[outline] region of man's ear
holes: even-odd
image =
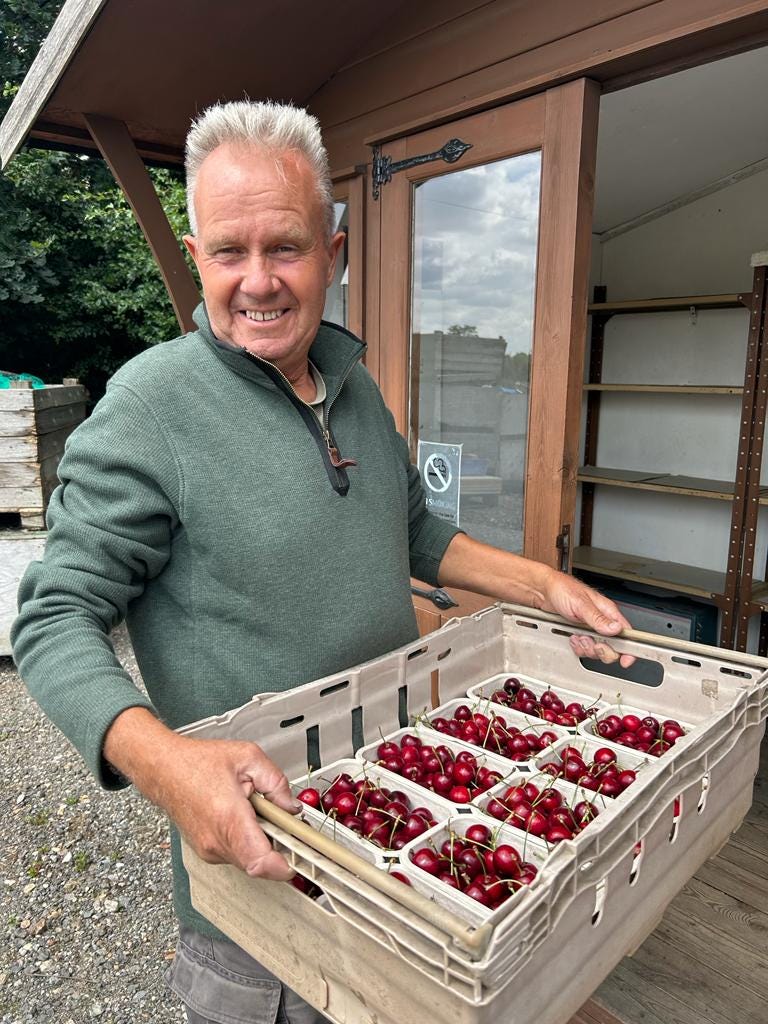
[[[195,236],[189,235],[184,235],[182,238],[183,243],[197,265],[197,240]]]
[[[326,287],[330,287],[334,279],[337,259],[340,251],[346,239],[346,232],[340,231],[335,234],[330,241],[329,248],[330,259],[327,277]]]

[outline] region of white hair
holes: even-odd
[[[197,176],[203,161],[219,146],[227,143],[255,146],[276,156],[291,151],[303,154],[315,177],[318,196],[323,210],[326,235],[330,239],[334,224],[334,205],[328,158],[321,136],[319,121],[305,110],[271,101],[256,102],[239,101],[214,104],[193,121],[186,140],[185,159],[187,207],[191,233],[196,236],[197,224],[194,201]]]

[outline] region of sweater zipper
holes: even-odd
[[[335,400],[335,395],[325,409],[325,424],[322,428],[312,407],[299,396],[288,379],[276,365],[249,352],[245,351],[246,356],[263,368],[268,377],[283,390],[302,417],[321,453],[329,480],[335,491],[342,496],[347,495],[349,488],[349,480],[346,469],[357,464],[356,460],[342,457],[328,424],[331,405]],[[337,394],[340,392],[346,378],[351,370],[351,366],[341,379]]]

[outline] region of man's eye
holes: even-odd
[[[280,254],[292,254],[296,252],[296,246],[287,244],[285,245],[279,245],[274,247],[274,251]]]

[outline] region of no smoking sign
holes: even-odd
[[[418,441],[418,465],[424,486],[427,506],[431,513],[459,525],[460,474],[462,445],[425,441]]]

